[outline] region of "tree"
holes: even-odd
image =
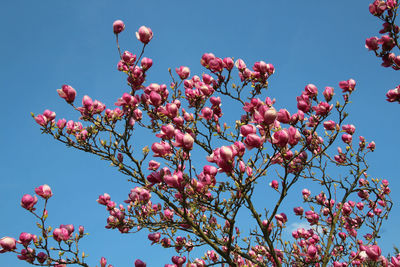
[[[260,61],[255,63],[252,70],[248,69],[243,60],[236,60],[236,72],[232,58],[220,59],[211,54],[204,54],[201,62],[209,73],[191,77],[187,66],[175,70],[180,79],[175,79],[171,71],[172,87],[146,82],[146,72],[152,67],[152,60],[142,57],[144,49],[152,37],[151,29],[142,26],[136,35],[144,45],[139,57],[128,52],[120,53],[119,69],[127,74],[131,92],[123,95],[116,103],[117,108],[106,110],[104,104],[84,95],[81,108],[74,105],[76,93],[72,86],[64,85],[58,93],[79,112],[83,123],[63,120],[55,121],[55,112],[47,111],[34,117],[43,132],[72,147],[97,155],[110,162],[138,186],[131,190],[126,206],[117,206],[106,193],[98,198],[98,202],[105,206],[110,215],[107,226],[123,232],[149,229],[149,240],[165,247],[174,247],[179,255],[171,259],[176,266],[190,261],[180,254],[210,247],[205,259],[190,259],[193,266],[214,265],[225,263],[232,265],[249,264],[303,265],[332,263],[344,267],[344,262],[385,263],[385,259],[375,244],[382,221],[391,209],[388,181],[368,178],[366,156],[376,145],[363,139],[353,141],[355,126],[345,123],[345,109],[355,88],[355,81],[351,79],[339,83],[343,98],[342,103],[332,104],[334,89],[328,86],[319,96],[316,86],[309,84],[297,99],[297,112],[291,115],[286,109],[275,110],[275,101],[263,95],[268,86],[268,79],[274,72],[273,65]],[[76,263],[85,266],[84,260],[72,245],[85,235],[81,227],[75,236],[72,225],[63,225],[51,231],[44,226],[47,215],[45,210],[38,214],[43,239],[25,233],[19,238],[23,246],[37,246],[34,258],[28,248],[20,256],[23,260],[54,264],[59,258],[50,255],[48,244],[53,239],[63,246],[62,257],[67,263]],[[314,227],[310,230],[299,229],[293,233],[293,239],[285,239],[283,231],[288,218],[281,208],[284,199],[298,182],[318,185],[323,192],[312,193],[306,189],[301,192],[307,208],[295,206],[294,213]],[[271,192],[275,191],[279,199],[264,211],[257,208],[253,200],[258,186],[273,172],[276,179],[270,179]],[[161,140],[152,144],[150,149],[131,146],[133,133],[140,128],[148,129]],[[242,117],[230,125],[222,123],[223,103],[244,109]],[[254,218],[253,228],[249,231],[237,224],[239,211],[246,208]],[[25,209],[34,212],[37,198],[25,194],[21,203]],[[36,188],[35,192],[46,201],[53,195],[47,184]],[[13,251],[16,245],[12,238],[3,238],[1,244],[4,252]],[[208,158],[209,163],[203,164],[193,157],[196,153]],[[345,178],[337,178],[327,173],[338,168]],[[119,34],[123,24],[116,21],[114,31]],[[330,147],[336,143],[343,147],[335,153]],[[231,82],[238,76],[237,86]],[[160,159],[148,160],[149,155]],[[391,258],[393,265],[399,259]],[[136,266],[144,266],[138,260]],[[102,258],[101,265],[107,265]]]

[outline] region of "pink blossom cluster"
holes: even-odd
[[[41,213],[37,213],[35,206],[38,201],[38,197],[27,194],[24,195],[21,200],[21,206],[39,219],[37,225],[40,231],[40,235],[37,235],[26,232],[21,233],[18,240],[11,237],[4,237],[0,239],[0,253],[13,252],[17,254],[17,258],[31,264],[38,265],[48,265],[60,267],[64,267],[68,264],[81,264],[83,259],[76,258],[72,260],[67,258],[63,259],[58,255],[52,255],[51,251],[56,251],[63,252],[59,255],[74,253],[71,244],[76,243],[85,235],[83,226],[79,226],[77,233],[74,235],[75,227],[71,224],[61,225],[57,228],[45,227],[45,222],[48,216],[46,205],[48,200],[54,195],[50,187],[46,184],[36,187],[34,192],[46,201]],[[52,248],[48,247],[51,241],[50,237],[59,244],[59,248]],[[70,250],[63,250],[61,247],[61,243],[65,244],[69,244]],[[24,248],[17,248],[17,245],[20,245]]]
[[[373,51],[377,57],[382,58],[382,66],[387,68],[390,67],[395,70],[400,70],[400,55],[396,55],[393,50],[395,48],[399,49],[398,39],[398,35],[400,31],[400,27],[394,23],[397,15],[397,10],[399,6],[399,2],[395,0],[376,0],[368,6],[371,14],[383,21],[382,29],[379,32],[382,37],[371,37],[366,39],[365,46],[369,51]],[[397,87],[396,88],[388,91],[386,95],[389,102],[400,102],[400,93]]]
[[[366,154],[375,150],[375,143],[359,135],[357,147],[355,125],[343,122],[347,116],[345,109],[356,86],[355,79],[339,81],[343,103],[339,101],[334,105],[335,88],[328,86],[320,91],[315,84],[307,84],[296,100],[296,109],[292,112],[285,107],[279,108],[276,100],[262,95],[268,87],[268,79],[275,71],[274,66],[263,61],[256,62],[250,71],[243,59],[221,58],[206,52],[199,61],[207,73],[192,76],[188,66],[174,69],[179,78],[175,80],[170,70],[172,81],[170,85],[148,82],[148,72],[154,61],[143,56],[145,48],[154,36],[150,28],[142,26],[135,35],[143,46],[141,53],[121,52],[117,70],[127,74],[129,89],[115,103],[116,107],[108,108],[101,102],[84,95],[81,108],[73,106],[77,91],[65,84],[57,93],[80,114],[79,121],[60,119],[56,124],[55,113],[48,110],[34,117],[43,131],[69,146],[91,153],[108,161],[135,184],[122,204],[113,201],[107,192],[96,199],[107,210],[106,229],[117,229],[122,233],[133,233],[147,229],[150,243],[165,248],[173,248],[177,253],[166,266],[202,266],[228,264],[232,266],[324,266],[328,263],[338,267],[351,265],[358,266],[372,262],[395,266],[399,261],[398,255],[389,259],[383,257],[377,242],[380,226],[392,207],[389,182],[367,176]],[[323,190],[314,195],[307,188],[301,192],[304,203],[293,208],[295,218],[308,225],[292,232],[293,240],[285,240],[283,233],[294,218],[282,211],[281,205],[294,184],[308,183],[320,186]],[[223,121],[223,103],[227,97],[245,113],[231,127]],[[48,234],[58,243],[70,242],[84,234],[75,235],[73,225],[61,225]],[[268,183],[264,213],[259,211],[253,196],[258,182]],[[245,207],[254,219],[247,236],[243,236],[236,215]],[[140,128],[149,130],[151,137],[159,138],[141,151],[133,134]],[[375,1],[371,10],[380,15],[393,9],[391,1]],[[37,196],[25,195],[20,205],[31,212],[36,211]],[[202,259],[191,259],[183,253],[211,245]],[[35,193],[47,201],[52,195],[51,189],[44,185],[35,189]],[[122,21],[117,21],[112,25],[116,38],[126,28]],[[332,177],[326,172],[332,168],[341,168],[344,178]],[[6,252],[15,250],[12,239],[6,239],[1,246]],[[391,42],[382,37],[377,43],[386,52]],[[202,153],[208,164],[200,164],[193,154]],[[137,258],[135,266],[146,266],[145,262]],[[336,154],[331,148],[336,142],[340,143]],[[103,258],[99,261],[102,267],[107,266],[107,260]],[[270,192],[278,196],[276,203]],[[237,84],[232,83],[235,78],[241,81]]]

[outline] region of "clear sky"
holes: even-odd
[[[368,157],[371,176],[389,179],[395,204],[389,220],[383,225],[381,245],[386,253],[391,252],[393,245],[399,246],[400,194],[400,183],[398,175],[399,125],[400,105],[386,102],[385,93],[400,82],[394,70],[381,68],[379,60],[364,48],[365,38],[376,35],[382,25],[368,13],[368,0],[306,1],[226,1],[163,1],[55,0],[29,1],[2,1],[0,12],[0,27],[2,35],[0,46],[0,81],[2,116],[0,131],[0,189],[0,236],[12,236],[17,238],[22,231],[34,231],[33,217],[20,207],[20,199],[25,192],[32,194],[35,187],[47,183],[52,187],[54,194],[49,206],[49,223],[55,226],[62,224],[84,225],[90,234],[82,243],[81,247],[89,256],[88,261],[93,267],[103,255],[115,266],[132,266],[135,258],[141,258],[151,266],[159,266],[170,261],[170,251],[149,244],[146,233],[135,235],[122,235],[117,232],[104,229],[107,215],[103,207],[96,203],[97,196],[107,191],[119,202],[125,199],[131,186],[124,177],[106,163],[89,154],[70,149],[40,133],[39,128],[30,116],[30,112],[39,113],[48,108],[67,118],[76,119],[76,116],[57,94],[56,89],[66,82],[78,90],[78,101],[86,94],[111,106],[127,89],[124,76],[115,69],[118,59],[112,27],[113,20],[122,19],[127,26],[121,37],[121,47],[136,53],[139,48],[134,33],[142,24],[152,28],[154,37],[145,54],[153,59],[154,64],[149,74],[149,81],[169,84],[168,67],[190,66],[193,74],[201,74],[204,70],[199,63],[202,53],[211,52],[220,57],[240,57],[250,64],[262,60],[275,65],[276,73],[270,80],[269,95],[295,112],[295,98],[308,83],[314,83],[320,89],[330,85],[338,89],[338,81],[354,78],[357,82],[357,89],[352,98],[348,122],[357,125],[356,133],[376,142],[378,149]],[[27,266],[25,262],[18,261],[14,255],[1,254],[0,267]],[[145,141],[145,135],[136,137]]]

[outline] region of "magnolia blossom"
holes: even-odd
[[[45,199],[49,199],[53,194],[50,187],[46,184],[44,185],[42,185],[36,188],[35,189],[36,194],[37,194]]]
[[[115,34],[118,34],[122,32],[125,28],[125,23],[124,25],[123,21],[119,20],[116,20],[113,24],[113,30]]]
[[[153,37],[153,33],[151,29],[145,26],[141,26],[138,31],[137,33],[136,31],[136,36],[138,40],[145,44],[149,43]]]
[[[8,237],[4,237],[0,239],[0,245],[3,251],[11,251],[15,249],[16,249],[16,240],[14,238]]]
[[[76,93],[75,89],[68,85],[63,85],[61,89],[57,89],[57,91],[60,97],[66,100],[66,102],[71,103],[73,103],[75,99],[76,95]]]

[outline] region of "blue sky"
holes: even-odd
[[[296,98],[307,83],[314,83],[320,90],[326,86],[338,87],[338,81],[354,78],[357,82],[357,90],[353,96],[348,122],[356,125],[358,134],[376,142],[378,149],[368,157],[370,175],[390,180],[395,207],[383,228],[381,244],[385,252],[390,252],[400,233],[397,222],[400,218],[398,165],[399,105],[386,102],[385,93],[400,82],[394,70],[381,68],[380,61],[364,48],[365,38],[377,35],[381,24],[367,12],[369,1],[321,1],[317,0],[299,1],[110,1],[103,0],[89,1],[26,1],[3,1],[0,16],[2,39],[0,43],[0,88],[2,95],[0,99],[3,112],[0,140],[2,151],[0,155],[0,205],[1,211],[0,236],[18,236],[20,232],[34,230],[33,218],[18,205],[23,194],[32,193],[36,186],[48,183],[55,194],[49,205],[49,223],[55,226],[62,224],[84,225],[90,234],[80,247],[90,256],[87,261],[94,266],[103,255],[115,266],[133,266],[133,261],[139,257],[148,262],[148,266],[157,266],[170,261],[170,252],[150,245],[145,233],[136,235],[120,235],[117,231],[104,230],[106,211],[95,201],[100,194],[107,192],[120,201],[125,199],[131,186],[121,174],[94,156],[70,149],[40,133],[39,129],[30,116],[30,112],[39,113],[48,108],[67,118],[77,118],[55,91],[65,83],[72,85],[78,92],[78,101],[86,94],[111,106],[127,89],[124,76],[115,69],[118,59],[112,27],[113,20],[122,19],[127,26],[121,37],[121,48],[138,53],[139,45],[133,33],[142,25],[150,26],[155,36],[145,52],[154,62],[148,77],[150,82],[169,83],[168,69],[188,65],[194,74],[201,74],[204,70],[199,63],[202,53],[211,52],[220,57],[243,58],[248,64],[261,60],[274,64],[276,71],[270,82],[269,95],[277,99],[281,107],[285,106],[294,111]],[[11,255],[1,254],[0,266],[28,266]],[[138,136],[138,141],[146,141],[144,136]]]

